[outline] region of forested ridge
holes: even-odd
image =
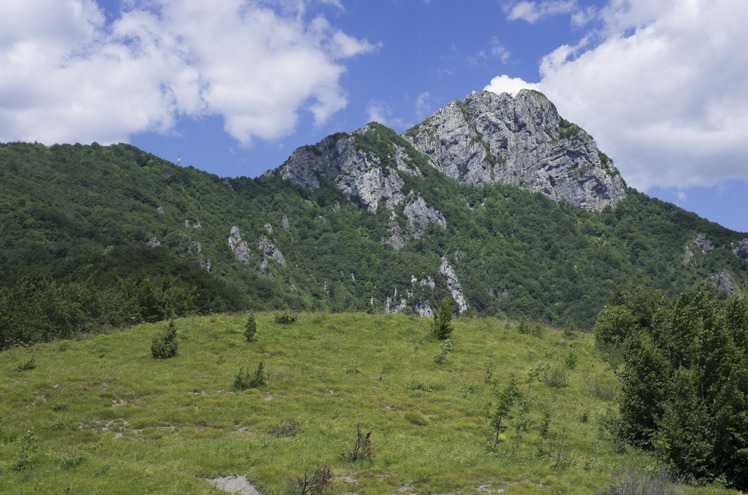
[[[446,229],[431,223],[421,238],[410,239],[399,251],[384,243],[393,217],[384,207],[373,214],[346,199],[330,180],[321,179],[321,187],[310,191],[273,176],[224,179],[190,167],[180,167],[128,145],[98,146],[13,143],[0,145],[0,260],[4,312],[10,311],[7,293],[30,279],[57,284],[86,283],[113,288],[126,279],[159,283],[164,274],[200,287],[198,301],[189,311],[290,308],[296,310],[394,310],[402,300],[401,311],[413,311],[418,302],[435,308],[444,297],[453,297],[439,266],[445,261],[453,268],[467,302],[467,314],[542,320],[561,326],[569,323],[588,330],[615,287],[633,279],[670,293],[707,286],[710,274],[725,272],[740,290],[748,279],[748,263],[733,252],[733,246],[745,237],[681,209],[632,190],[615,208],[607,207],[600,212],[585,210],[507,185],[467,185],[426,169],[423,178],[408,177],[408,186],[446,217]],[[237,227],[248,248],[248,260],[238,261],[227,240],[233,227]],[[381,138],[363,144],[387,158],[388,136],[384,130]],[[262,238],[281,254],[284,264],[262,251]],[[118,258],[138,261],[117,263],[105,254],[116,248]],[[147,249],[165,252],[153,257],[138,255]],[[395,208],[395,219],[403,224],[402,206]],[[699,238],[708,240],[709,250],[702,249]]]

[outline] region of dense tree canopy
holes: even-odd
[[[697,480],[721,480],[738,489],[748,489],[748,324],[748,304],[739,297],[719,301],[713,292],[691,291],[672,297],[630,286],[617,292],[599,316],[595,329],[598,346],[615,355],[617,350],[622,358],[620,407],[621,421],[618,433],[620,439],[633,445],[656,451],[678,473]]]

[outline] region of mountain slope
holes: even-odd
[[[570,319],[588,329],[614,287],[633,278],[670,292],[707,284],[735,293],[748,287],[748,235],[729,231],[672,205],[626,189],[620,174],[584,131],[562,119],[543,95],[524,91],[515,98],[478,92],[461,103],[452,102],[422,124],[401,135],[374,122],[352,133],[340,133],[296,150],[285,164],[259,178],[223,179],[192,168],[182,168],[129,146],[0,144],[0,282],[11,286],[21,273],[38,270],[55,273],[44,266],[103,251],[112,246],[134,249],[156,245],[200,267],[261,309],[285,307],[322,310],[370,309],[430,314],[444,297],[450,297],[462,313],[543,319],[561,325]]]

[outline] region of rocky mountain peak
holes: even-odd
[[[560,117],[556,108],[546,97],[537,91],[522,90],[514,97],[506,93],[500,94],[484,91],[469,94],[462,102],[453,100],[424,122],[405,132],[403,136],[419,151],[428,156],[432,166],[454,179],[466,183],[506,183],[544,194],[556,201],[566,200],[582,208],[599,210],[608,205],[614,206],[626,196],[626,185],[608,157],[598,150],[594,141],[584,130]]]
[[[399,136],[387,127],[372,123],[350,134],[341,133],[329,136],[315,145],[298,148],[278,171],[284,179],[308,188],[318,188],[321,177],[335,181],[342,193],[352,201],[373,213],[382,204],[391,211],[396,205],[409,202],[410,193],[404,190],[404,176],[422,177],[422,172],[415,163],[414,156],[458,182],[473,184],[505,183],[543,194],[556,201],[566,201],[585,209],[600,210],[607,205],[614,206],[626,196],[626,185],[608,157],[598,150],[594,141],[584,130],[560,117],[554,104],[538,91],[522,90],[515,97],[484,91],[472,93],[461,102],[453,100],[423,122]]]

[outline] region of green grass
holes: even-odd
[[[653,459],[637,453],[618,454],[612,442],[599,439],[599,419],[613,404],[616,382],[611,370],[594,351],[591,335],[580,334],[568,341],[560,330],[549,329],[539,337],[518,332],[516,324],[492,319],[461,319],[454,321],[453,348],[444,364],[433,363],[441,343],[430,338],[429,319],[401,315],[301,314],[293,325],[276,325],[271,314],[257,314],[257,342],[247,343],[244,332],[247,315],[222,315],[176,320],[180,353],[171,360],[152,359],[150,342],[168,323],[140,325],[129,330],[73,341],[10,349],[0,355],[0,493],[218,493],[204,478],[245,474],[264,495],[284,492],[288,480],[323,463],[331,464],[334,482],[331,493],[389,494],[407,485],[412,493],[478,493],[479,487],[503,488],[505,493],[589,493],[610,483],[615,473],[650,467]],[[514,457],[510,454],[515,432],[511,421],[498,455],[486,450],[486,413],[495,380],[503,387],[514,376],[526,394],[528,370],[541,361],[555,368],[564,366],[571,351],[576,358],[572,369],[566,366],[566,386],[547,386],[541,379],[531,385],[530,430],[522,434]],[[339,457],[354,440],[358,424],[371,435],[375,458],[352,464]],[[253,370],[264,361],[265,385],[241,391],[232,386],[239,367]],[[552,410],[549,436],[539,456],[539,430],[544,406]],[[273,428],[291,417],[300,424],[296,435],[276,436]],[[691,493],[732,493],[714,488],[701,488]],[[32,357],[35,367],[21,366]]]

